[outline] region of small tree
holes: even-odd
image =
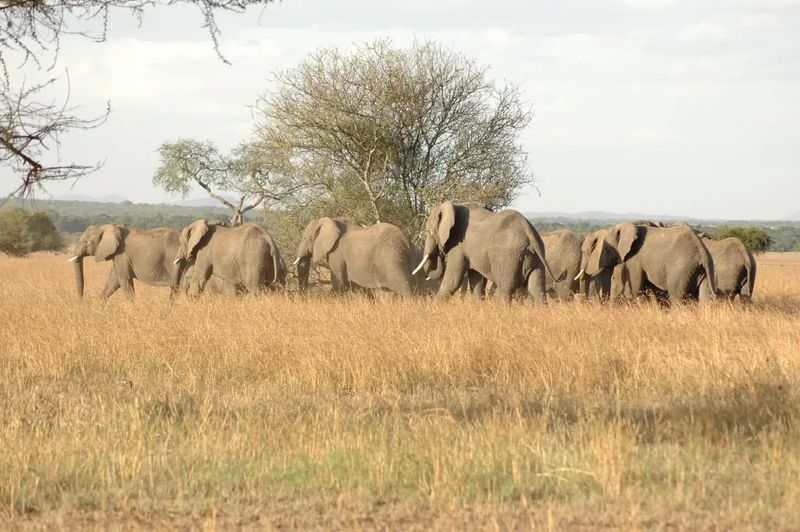
[[[61,235],[54,225],[52,220],[46,212],[27,212],[20,207],[15,206],[0,213],[0,252],[17,257],[26,256],[35,251],[48,250],[56,251],[63,248],[63,240]]]
[[[192,139],[181,139],[175,142],[164,142],[159,149],[161,161],[153,177],[153,183],[171,194],[179,194],[186,198],[194,185],[198,185],[212,198],[220,202],[231,210],[230,225],[235,226],[242,224],[245,213],[255,208],[263,201],[263,197],[252,193],[253,187],[248,181],[245,166],[235,160],[233,156],[222,155],[213,142],[205,142]],[[239,198],[238,202],[232,203],[219,193],[235,193]],[[253,199],[246,205],[247,198]]]
[[[258,124],[249,150],[251,166],[261,178],[252,181],[274,196],[282,209],[307,217],[334,213],[370,223],[390,221],[416,235],[429,208],[444,199],[477,200],[494,207],[508,206],[531,177],[519,135],[532,119],[515,86],[497,84],[487,78],[487,69],[467,58],[429,41],[406,49],[393,48],[388,41],[380,40],[359,46],[350,54],[334,48],[317,50],[297,67],[275,74],[276,89],[264,95],[257,103]]]
[[[733,227],[723,226],[715,235],[717,239],[722,239],[730,237],[738,238],[741,241],[754,253],[762,253],[768,250],[774,241],[771,238],[764,229],[757,227]]]

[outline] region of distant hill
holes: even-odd
[[[66,194],[54,198],[55,201],[68,201],[88,202],[109,203],[131,203],[127,198],[117,195],[112,194],[103,196],[99,198],[97,198],[83,194]]]
[[[636,213],[616,213],[601,211],[584,211],[576,213],[552,212],[527,212],[523,213],[528,219],[551,220],[570,220],[586,222],[618,223],[622,221],[643,220],[661,221],[668,224],[679,221],[695,224],[718,225],[750,225],[770,227],[770,226],[795,225],[800,216],[793,218],[773,220],[730,220],[684,217],[680,216]]]
[[[84,194],[65,194],[52,198],[53,201],[71,202],[104,203],[120,203],[131,204],[134,203],[122,196],[111,194],[100,197],[95,197]],[[190,207],[221,207],[220,202],[212,198],[206,196],[203,197],[185,200],[175,199],[169,200],[165,202],[152,205],[172,205]],[[223,195],[224,198],[232,203],[236,203],[238,199]],[[148,204],[138,204],[142,206]]]
[[[665,222],[683,220],[685,218],[667,215],[658,215],[635,213],[614,213],[602,211],[583,211],[575,213],[553,212],[530,212],[524,213],[526,217],[538,219],[558,219],[581,220],[598,220],[602,221],[613,220],[635,220],[644,219],[661,220]]]

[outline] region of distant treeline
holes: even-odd
[[[14,205],[21,205],[27,210],[44,211],[48,213],[59,230],[67,234],[78,234],[83,232],[87,226],[94,224],[121,223],[143,228],[165,227],[182,228],[198,218],[205,218],[211,220],[227,220],[229,215],[227,209],[215,207],[193,207],[162,204],[108,203],[73,201],[37,200],[21,202],[9,202],[9,206]]]
[[[693,221],[688,222],[696,229],[714,236],[733,227],[752,227],[761,229],[768,235],[771,240],[768,250],[781,252],[792,251],[800,251],[800,222],[782,221],[716,221],[712,222],[706,221]],[[580,234],[586,234],[609,226],[624,220],[620,219],[612,220],[585,220],[561,218],[541,218],[529,217],[531,221],[539,232],[547,232],[562,229],[570,229]],[[673,222],[669,220],[663,221],[668,224]]]
[[[210,220],[227,220],[230,214],[227,209],[209,206],[201,207],[179,206],[164,204],[107,203],[72,201],[38,200],[34,202],[26,201],[23,205],[26,209],[48,212],[59,230],[69,235],[81,233],[89,224],[124,223],[143,228],[164,227],[182,228],[198,218],[206,218]],[[800,251],[800,222],[778,221],[722,221],[716,222],[699,221],[690,221],[692,226],[713,236],[726,227],[755,227],[763,229],[771,239],[770,251]],[[608,226],[623,220],[586,220],[566,218],[544,218],[530,217],[531,221],[540,232],[547,232],[559,229],[570,229],[580,234],[585,234]],[[249,221],[263,223],[259,216],[255,214],[250,217]],[[4,208],[21,203],[10,202]]]

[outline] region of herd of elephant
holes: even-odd
[[[547,294],[562,300],[578,297],[606,300],[653,294],[661,301],[706,300],[718,297],[751,301],[757,267],[752,253],[737,239],[716,240],[680,222],[669,226],[650,221],[624,222],[582,237],[568,229],[539,234],[530,222],[516,210],[494,212],[475,202],[445,202],[433,208],[425,223],[426,237],[423,251],[416,250],[401,229],[385,222],[366,227],[344,218],[320,218],[309,223],[303,231],[293,263],[301,289],[308,288],[310,267],[318,263],[329,267],[333,291],[339,293],[355,289],[389,290],[403,296],[434,292],[443,299],[462,289],[480,299],[489,293],[500,299],[529,296],[538,304],[546,302]],[[172,295],[182,292],[195,296],[210,288],[227,293],[254,293],[264,290],[280,290],[286,287],[287,268],[271,235],[257,224],[244,224],[233,227],[200,219],[179,231],[168,228],[144,230],[120,224],[92,225],[79,237],[73,256],[77,293],[82,297],[84,290],[83,258],[92,254],[97,261],[112,261],[113,267],[100,297],[107,298],[120,288],[129,298],[134,292],[134,279],[149,285],[169,286]]]

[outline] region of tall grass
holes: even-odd
[[[104,304],[96,299],[109,266],[87,264],[87,300],[76,303],[70,269],[63,256],[37,255],[27,259],[0,259],[0,519],[23,526],[190,526],[203,524],[344,527],[489,527],[567,526],[788,527],[797,526],[800,512],[800,436],[796,423],[800,409],[800,256],[770,255],[761,258],[755,302],[750,308],[721,304],[664,309],[645,304],[608,307],[586,304],[550,304],[547,308],[487,302],[274,296],[167,301],[166,290],[137,286],[137,299],[129,303],[120,293]]]

